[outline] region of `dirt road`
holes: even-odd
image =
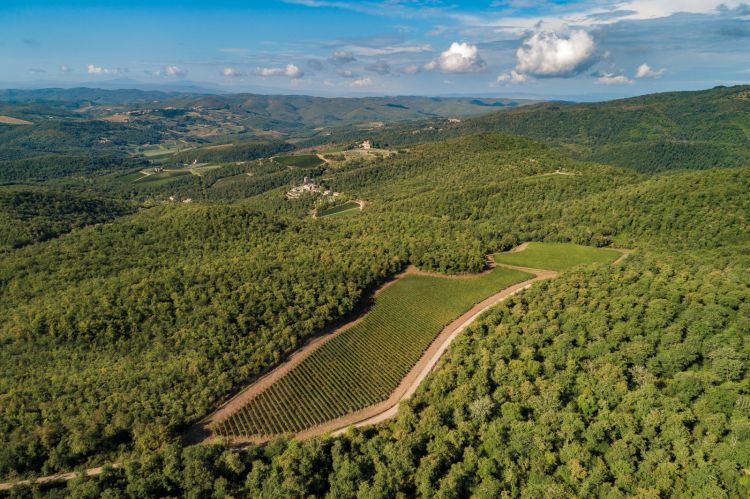
[[[387,400],[305,430],[294,435],[298,439],[304,439],[331,432],[340,432],[353,425],[374,424],[395,414],[399,402],[408,398],[414,393],[419,385],[437,363],[454,338],[488,309],[520,291],[528,288],[536,281],[554,278],[558,273],[547,270],[496,264],[492,261],[492,266],[500,266],[528,272],[535,277],[506,288],[480,302],[445,327],[437,336]],[[360,317],[328,335],[315,339],[297,352],[284,363],[242,391],[201,422],[201,432],[194,432],[191,436],[193,441],[211,441],[217,438],[212,431],[213,426],[226,418],[301,362],[333,337],[351,327],[361,320]],[[268,440],[268,437],[255,436],[236,438],[231,441],[235,444],[260,443]],[[378,293],[407,274],[433,274],[420,271],[410,266],[407,270],[379,289]],[[474,277],[479,274],[447,277],[458,279]]]
[[[30,479],[13,482],[0,483],[0,491],[7,490],[17,486],[36,484],[50,484],[69,481],[79,477],[80,476],[95,476],[100,474],[105,470],[106,466],[97,467],[88,469],[78,472],[70,472]],[[114,468],[118,468],[123,465],[116,463],[108,466]]]
[[[377,424],[397,415],[399,402],[411,397],[428,374],[437,364],[454,339],[489,309],[517,293],[530,287],[536,282],[556,277],[559,273],[549,270],[498,264],[490,260],[490,267],[499,266],[524,271],[535,275],[535,277],[508,287],[479,303],[445,327],[387,400],[298,433],[293,437],[300,440],[329,433],[335,435],[343,433],[349,428]],[[210,432],[213,425],[227,417],[298,364],[326,342],[361,321],[367,311],[363,311],[359,316],[325,335],[315,338],[295,353],[286,361],[245,388],[190,430],[186,436],[187,443],[199,443],[208,442],[218,439]],[[78,472],[71,472],[15,482],[0,483],[0,492],[22,484],[66,482],[81,475],[92,476],[101,474],[106,467],[97,467]],[[377,289],[375,296],[404,276],[410,274],[438,275],[421,271],[411,266]],[[234,439],[234,444],[261,443],[267,440],[263,438]],[[616,249],[623,254],[611,264],[619,264],[631,254],[631,250]],[[443,277],[458,279],[474,277],[479,274],[448,276],[439,274]],[[524,243],[510,251],[522,251],[528,244]],[[116,463],[111,467],[118,468],[122,464]]]

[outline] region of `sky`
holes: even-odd
[[[533,96],[587,100],[671,90],[699,89],[750,82],[750,5],[736,0],[590,0],[495,0],[473,1],[403,0],[341,0],[191,1],[138,0],[125,2],[1,0],[0,9],[0,86],[7,88],[38,86],[198,86],[230,92],[288,93],[333,96],[380,95],[460,95]]]

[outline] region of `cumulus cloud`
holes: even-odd
[[[389,74],[391,70],[390,65],[387,61],[380,59],[365,66],[365,70],[369,71],[374,72],[380,75],[384,75]]]
[[[282,76],[289,77],[294,79],[301,78],[304,74],[302,70],[297,66],[293,64],[289,64],[283,68],[257,68],[254,74],[264,77],[271,77]]]
[[[229,78],[240,78],[246,76],[246,74],[234,68],[230,67],[225,67],[222,72],[222,76]]]
[[[372,79],[368,77],[364,77],[364,78],[354,80],[352,83],[352,86],[362,88],[371,86],[373,84],[373,80]]]
[[[72,70],[69,66],[65,64],[61,64],[59,67],[59,71],[63,73],[68,73],[72,71]]]
[[[652,69],[648,64],[645,63],[640,65],[637,69],[635,76],[636,79],[649,78],[659,78],[666,72],[666,68],[662,68],[657,70]]]
[[[175,65],[168,65],[163,68],[163,72],[164,76],[176,78],[184,78],[187,74],[187,70],[186,70]]]
[[[437,59],[426,64],[423,69],[430,70],[438,69],[444,73],[471,73],[484,71],[486,68],[486,64],[479,54],[476,46],[465,42],[459,43],[454,41],[447,50],[441,53]]]
[[[523,83],[527,81],[528,77],[513,70],[509,71],[511,72],[506,72],[499,75],[496,80],[496,83],[501,84],[514,83]]]
[[[517,60],[517,65],[515,69],[519,74],[541,77],[569,77],[577,74],[591,66],[595,61],[596,48],[593,38],[583,30],[571,31],[567,36],[548,31],[539,31],[526,38],[516,52]]]
[[[339,50],[341,51],[336,51],[331,55],[330,59],[334,62],[338,64],[350,63],[356,61],[356,59],[351,51],[347,51]]]
[[[107,68],[90,64],[87,67],[87,73],[94,75],[117,75],[128,72],[126,68]]]
[[[151,71],[146,71],[146,73],[155,76],[159,77],[172,78],[183,78],[187,75],[187,71],[175,65],[168,65],[159,70]]]
[[[629,84],[633,82],[624,75],[616,75],[612,73],[603,73],[597,78],[596,82],[600,84],[610,85],[619,84]]]

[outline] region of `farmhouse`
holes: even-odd
[[[366,140],[362,142],[361,147],[362,149],[367,150],[371,149],[371,144],[370,140]]]
[[[321,194],[324,196],[330,196],[337,197],[339,193],[328,190],[324,190],[311,179],[308,177],[304,177],[303,183],[290,189],[285,195],[286,199],[297,199],[306,193],[315,194]]]

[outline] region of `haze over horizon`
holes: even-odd
[[[643,2],[638,0],[573,2],[558,0],[530,3],[523,0],[468,2],[401,0],[370,1],[286,0],[241,5],[225,0],[215,2],[135,1],[127,9],[88,1],[71,1],[64,8],[51,1],[4,2],[0,7],[0,20],[5,28],[0,36],[0,56],[4,62],[0,85],[6,88],[85,85],[107,87],[200,88],[229,92],[290,93],[329,96],[385,95],[475,95],[569,97],[617,97],[671,90],[688,90],[745,83],[750,79],[750,62],[741,47],[750,40],[750,6],[737,0],[708,0]]]

